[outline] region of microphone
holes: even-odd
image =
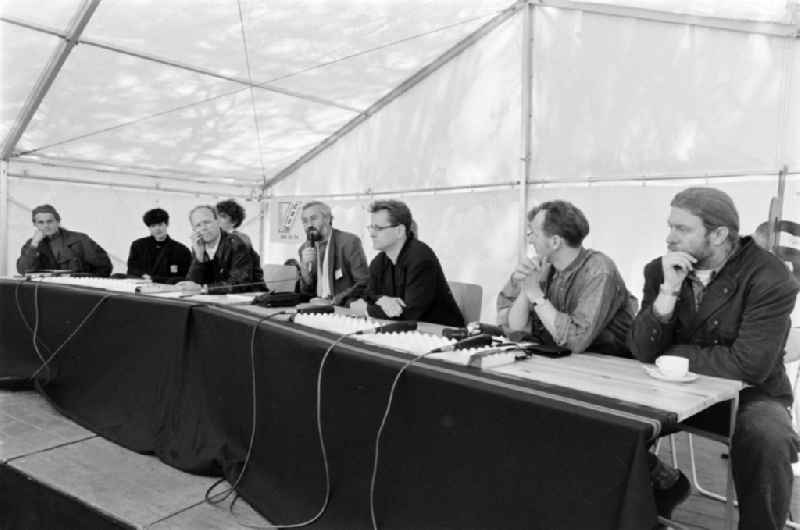
[[[307,241],[310,247],[314,248],[314,243],[322,238],[317,230],[312,227],[308,227],[310,228],[306,231],[307,237]],[[307,264],[307,269],[310,274],[313,270],[314,263],[309,261]]]
[[[309,230],[306,234],[306,240],[310,246],[314,247],[314,241],[316,241],[316,238],[314,237],[313,230]],[[306,263],[306,269],[307,267],[309,273],[314,270],[314,263],[310,262]]]
[[[297,314],[301,314],[316,313],[321,314],[334,313],[335,309],[333,305],[314,305],[301,308],[297,308],[296,311]]]
[[[355,333],[356,335],[367,334],[375,334],[396,332],[417,330],[417,321],[398,321],[375,327],[362,330]]]
[[[468,337],[455,343],[431,350],[430,353],[449,352],[457,350],[487,346],[492,344],[493,337],[487,333],[479,335]]]

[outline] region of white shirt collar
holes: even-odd
[[[205,250],[209,257],[209,259],[214,259],[214,257],[218,248],[221,239],[221,235],[215,242],[213,246],[207,243],[205,249]]]

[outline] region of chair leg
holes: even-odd
[[[670,434],[670,447],[673,467],[677,469],[678,467],[677,449],[676,446],[677,439],[675,434]]]
[[[693,445],[693,435],[688,432],[688,442],[690,462],[691,476],[693,484],[698,493],[709,498],[722,502],[727,502],[727,497],[723,495],[713,492],[702,487],[699,483],[697,475],[697,468]],[[738,501],[734,501],[734,506],[738,506]]]

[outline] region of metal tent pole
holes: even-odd
[[[56,48],[27,98],[8,134],[0,150],[0,160],[8,160],[12,154],[13,150],[58,74],[99,4],[101,0],[84,0],[78,11],[70,22],[65,36]]]
[[[525,257],[527,249],[526,233],[527,229],[528,191],[528,183],[531,173],[532,110],[533,66],[533,22],[534,6],[529,3],[523,13],[522,64],[522,81],[521,85],[522,107],[521,125],[522,135],[522,173],[519,185],[519,207],[520,219],[518,236],[519,244],[519,259]]]
[[[0,160],[0,277],[7,275],[8,252],[8,231],[9,233],[8,214],[10,205],[8,179],[8,160]]]

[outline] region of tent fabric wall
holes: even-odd
[[[800,39],[789,43],[791,54],[791,61],[788,68],[788,90],[789,96],[785,104],[786,120],[786,127],[787,131],[784,151],[783,155],[789,167],[796,171],[800,170]]]
[[[520,17],[515,16],[503,24],[373,116],[273,188],[276,195],[362,192],[368,189],[379,191],[452,185],[472,185],[505,182],[519,178],[519,150],[521,134],[520,104],[521,100],[521,62]]]
[[[150,191],[115,189],[104,186],[90,186],[65,183],[44,183],[13,178],[9,181],[12,201],[9,210],[9,245],[8,254],[5,258],[9,273],[16,274],[16,261],[26,240],[32,236],[31,209],[40,204],[49,203],[56,207],[62,217],[62,226],[88,234],[111,255],[114,273],[125,273],[127,269],[127,259],[131,241],[150,234],[140,218],[148,209],[159,207],[165,209],[170,215],[169,233],[172,238],[189,246],[191,230],[187,214],[195,206],[201,204],[213,204],[228,197],[216,198],[173,193],[156,196]],[[238,200],[246,209],[246,225],[242,230],[251,237],[254,246],[258,246],[259,222],[247,223],[259,216],[260,208],[258,202]]]
[[[775,159],[785,133],[780,127],[785,100],[797,97],[787,92],[786,67],[790,52],[790,39],[594,14],[548,7],[536,8],[534,50],[534,177],[557,181],[734,171],[778,169],[785,161]]]

